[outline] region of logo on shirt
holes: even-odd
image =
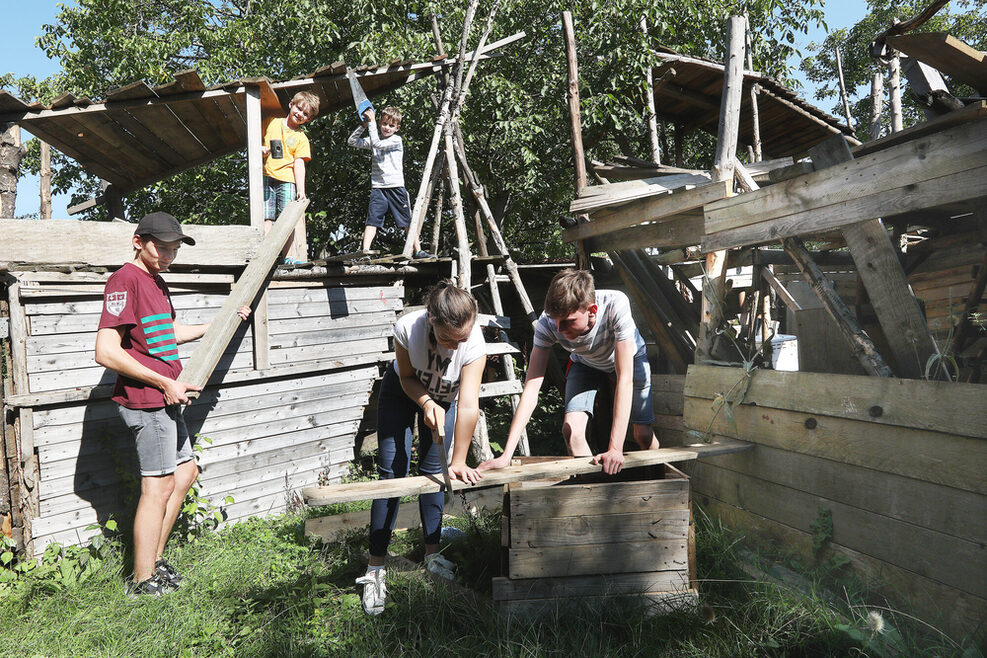
[[[126,307],[127,297],[127,292],[125,291],[108,293],[105,298],[105,309],[111,314],[118,317]]]

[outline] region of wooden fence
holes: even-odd
[[[340,479],[353,457],[354,438],[381,364],[392,358],[389,342],[397,312],[402,308],[404,289],[400,283],[361,283],[357,277],[273,282],[268,289],[267,338],[268,368],[256,371],[254,331],[250,321],[239,328],[200,398],[184,413],[191,434],[199,436],[202,495],[222,507],[228,521],[284,510],[301,487]],[[89,526],[128,512],[136,502],[138,481],[132,440],[109,396],[115,376],[95,363],[93,352],[106,274],[76,273],[10,272],[7,289],[10,364],[4,384],[8,419],[5,443],[14,523],[28,547],[37,555],[51,542],[80,543],[99,531]],[[232,274],[167,274],[179,324],[210,322],[231,290]],[[179,347],[182,358],[187,360],[196,346],[193,342]]]
[[[987,617],[987,427],[987,385],[792,372],[754,371],[750,377],[740,368],[691,366],[684,386],[684,420],[691,429],[755,442],[751,451],[702,459],[685,469],[691,472],[695,502],[727,523],[773,541],[811,561],[824,561],[837,554],[849,559],[852,569],[890,596],[899,605],[959,637],[970,634],[983,636]],[[817,522],[822,515],[832,517],[832,532],[829,538]],[[813,539],[826,540],[821,551],[813,550]]]

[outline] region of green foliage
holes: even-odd
[[[215,530],[226,518],[225,513],[220,505],[216,505],[210,500],[201,495],[200,488],[201,481],[198,475],[194,484],[187,493],[172,532],[181,541],[186,542],[191,541],[205,533]],[[212,443],[212,439],[199,435],[193,449],[197,465],[205,446]],[[228,495],[223,498],[222,505],[229,505],[235,502],[233,496]]]
[[[102,526],[95,524],[87,527],[86,531],[101,529],[101,534],[95,535],[86,546],[63,546],[58,543],[48,544],[40,560],[16,555],[16,542],[5,536],[0,536],[0,593],[30,586],[39,591],[56,592],[71,590],[96,578],[103,569],[115,567],[123,546],[116,521],[111,518]]]
[[[812,531],[812,538],[813,550],[818,554],[833,537],[833,523],[831,509],[820,507],[816,519],[809,524]]]
[[[787,80],[786,60],[795,52],[795,35],[822,21],[822,0],[685,0],[574,0],[505,0],[489,38],[491,42],[523,30],[528,38],[506,49],[503,57],[482,62],[461,118],[470,163],[484,184],[509,246],[526,258],[568,256],[570,249],[561,242],[558,218],[566,214],[572,185],[561,10],[574,12],[581,85],[583,129],[588,158],[605,159],[619,153],[645,157],[649,151],[646,129],[643,71],[658,62],[650,47],[662,44],[692,55],[722,58],[726,16],[747,9],[754,32],[754,61],[757,68]],[[150,0],[81,0],[72,6],[62,5],[55,24],[46,26],[38,42],[49,56],[60,61],[64,72],[50,82],[50,88],[100,100],[110,88],[142,79],[153,85],[169,81],[172,73],[195,67],[207,85],[253,76],[289,79],[343,58],[351,66],[405,59],[428,61],[435,52],[430,32],[430,15],[439,15],[446,52],[457,49],[466,3],[452,0],[355,2],[336,0],[191,0],[179,3]],[[369,191],[369,168],[364,154],[344,145],[355,124],[350,109],[317,118],[307,129],[315,151],[308,169],[310,251],[351,248],[362,230]],[[157,208],[198,223],[246,223],[244,154],[234,154],[129,195],[125,200],[131,218]],[[374,99],[378,105],[395,104],[404,110],[405,173],[408,190],[416,192],[434,123],[431,98],[436,88],[426,79]],[[56,157],[54,191],[71,191],[74,203],[97,194],[99,182],[62,158]],[[686,139],[686,166],[706,166],[711,159],[711,137],[696,133]],[[484,5],[474,26],[471,49],[486,19]],[[28,99],[50,100],[51,93],[21,89]],[[641,16],[651,25],[646,38],[638,27]],[[24,169],[36,172],[37,159],[30,155]],[[446,212],[444,235],[452,233]]]
[[[873,73],[881,71],[887,76],[886,67],[873,61],[869,54],[869,45],[876,36],[890,27],[896,19],[905,20],[919,14],[930,4],[928,0],[868,0],[869,13],[851,28],[835,30],[829,34],[821,44],[814,43],[810,45],[816,54],[804,59],[801,66],[808,79],[820,85],[816,95],[817,100],[833,99],[830,111],[837,116],[843,116],[835,57],[836,47],[840,49],[845,81],[851,100],[851,112],[859,139],[866,139],[870,130],[870,84]],[[915,31],[922,32],[946,32],[964,41],[976,49],[987,50],[987,32],[983,28],[987,21],[987,5],[981,0],[954,0],[941,9],[935,16]],[[905,128],[925,118],[906,90],[907,85],[902,74],[902,99]],[[885,80],[884,109],[881,121],[885,127],[890,126],[889,83]],[[951,84],[947,81],[954,94],[961,96],[973,95],[973,90],[961,84]],[[855,100],[857,87],[863,87],[863,93]]]

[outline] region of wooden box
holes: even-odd
[[[646,605],[649,612],[658,613],[695,605],[695,538],[692,522],[689,478],[669,465],[661,477],[628,481],[568,482],[537,488],[511,485],[505,494],[502,528],[506,576],[493,579],[493,598],[507,610],[525,613],[573,604],[597,605],[616,599]]]

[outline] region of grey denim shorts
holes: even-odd
[[[141,476],[160,476],[174,473],[178,465],[193,459],[192,447],[188,431],[183,416],[183,406],[175,405],[151,409],[131,409],[118,405],[120,416],[133,433],[135,440],[139,466]]]

